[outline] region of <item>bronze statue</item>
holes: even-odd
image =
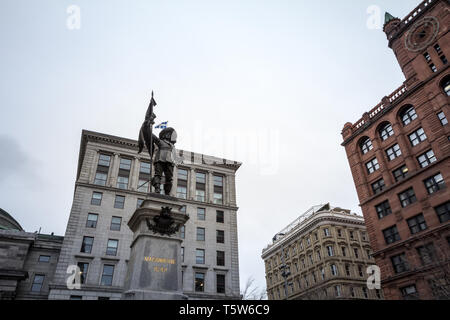
[[[151,100],[143,123],[140,130],[138,144],[139,149],[138,153],[141,153],[145,145],[149,153],[154,169],[155,175],[151,180],[151,184],[154,188],[156,193],[160,193],[162,178],[163,173],[165,178],[164,188],[164,192],[166,195],[170,195],[173,181],[173,171],[175,166],[178,161],[175,146],[177,134],[174,128],[167,128],[161,131],[158,138],[152,131],[156,116],[153,111],[153,107],[157,105],[153,97],[153,91]],[[153,158],[155,148],[155,144],[158,148],[154,159]]]

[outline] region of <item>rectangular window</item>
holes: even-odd
[[[427,190],[428,194],[432,194],[436,192],[445,188],[445,183],[443,178],[441,174],[440,173],[436,174],[436,175],[425,180],[424,179],[424,184]]]
[[[346,247],[341,247],[342,254],[345,258],[347,254],[346,251]]]
[[[224,223],[224,212],[222,211],[216,211],[216,222],[219,223]]]
[[[440,54],[442,53],[442,50],[440,46],[438,45],[440,44],[436,44],[434,47],[437,53]]]
[[[437,160],[434,154],[433,150],[430,150],[425,153],[421,155],[417,158],[419,164],[421,168],[424,168],[435,162]]]
[[[416,249],[421,259],[422,264],[425,265],[430,264],[436,261],[436,252],[433,243],[428,243],[427,245],[421,246],[417,248]]]
[[[359,252],[357,248],[354,248],[354,252],[355,258],[359,258]]]
[[[91,200],[91,204],[94,205],[100,206],[102,201],[102,193],[98,192],[93,192]]]
[[[140,162],[139,178],[138,183],[138,191],[148,193],[150,190],[150,182],[149,182],[151,178],[151,164],[147,162]]]
[[[432,72],[435,73],[437,72],[437,68],[432,62],[429,66]]]
[[[183,225],[180,229],[180,237],[183,239],[185,239],[185,226]]]
[[[46,255],[40,255],[38,259],[38,262],[42,262],[46,263],[50,262],[50,256]]]
[[[114,271],[115,266],[113,265],[104,265],[101,279],[101,285],[106,286],[112,286]]]
[[[427,229],[427,225],[425,220],[423,214],[419,214],[419,215],[413,217],[407,220],[407,223],[409,227],[411,234],[415,234],[425,230]]]
[[[197,238],[196,236],[197,241],[205,241],[205,228],[203,228],[197,227]]]
[[[431,57],[428,52],[426,52],[423,54],[425,59],[426,59],[427,62],[430,62],[431,61]]]
[[[346,275],[349,276],[351,275],[350,267],[347,263],[345,266]]]
[[[450,220],[450,201],[446,203],[434,208],[436,213],[438,216],[440,222],[443,223],[449,220]]]
[[[423,129],[424,128],[419,128],[419,129],[412,133],[408,136],[411,144],[413,147],[419,145],[419,144],[427,139],[427,137]]]
[[[206,217],[205,211],[207,211],[203,208],[197,208],[197,219],[201,221],[205,221]]]
[[[205,250],[203,249],[196,249],[196,264],[205,264]]]
[[[80,280],[81,284],[85,284],[86,282],[89,267],[89,263],[81,262],[80,261],[77,265],[80,271],[79,272],[80,276]]]
[[[325,228],[323,229],[324,233],[325,238],[326,237],[330,236],[330,232],[328,228]]]
[[[372,190],[375,195],[382,192],[385,188],[385,183],[383,179],[381,179],[370,185],[372,186]]]
[[[214,203],[217,204],[223,204],[223,183],[224,177],[222,176],[218,176],[214,175],[213,177],[214,185]]]
[[[398,232],[397,226],[393,226],[387,229],[383,230],[383,234],[386,242],[387,244],[391,244],[397,241],[401,240],[400,236]]]
[[[216,277],[216,289],[217,293],[225,293],[225,275],[221,274],[217,274]]]
[[[217,230],[216,235],[216,242],[219,243],[224,243],[224,231],[220,230]]]
[[[113,216],[111,220],[110,230],[116,231],[120,231],[121,227],[121,223],[122,219],[121,217],[117,217]]]
[[[91,253],[94,239],[95,238],[91,237],[84,236],[83,239],[81,248],[80,252],[85,253]]]
[[[333,276],[337,276],[338,274],[338,270],[335,264],[332,264],[330,268],[331,269],[331,273]]]
[[[217,251],[217,257],[216,262],[218,266],[225,266],[225,252],[223,251]]]
[[[371,174],[378,170],[380,167],[378,162],[376,158],[373,159],[366,163],[366,167],[369,174]]]
[[[444,56],[446,55],[442,55],[439,57],[444,65],[446,65],[448,63],[448,59]]]
[[[206,182],[206,175],[205,173],[197,172],[196,175],[196,200],[198,201],[205,202],[205,198]]]
[[[96,228],[97,223],[98,219],[98,214],[90,213],[89,213],[87,218],[86,225],[87,228]]]
[[[185,248],[183,247],[181,247],[181,261],[184,262],[185,250]]]
[[[188,177],[188,171],[184,169],[178,169],[177,174],[177,197],[183,199],[187,199],[187,195]]]
[[[396,182],[398,182],[404,179],[408,176],[409,170],[406,166],[407,165],[404,165],[399,168],[393,171],[393,175],[395,179]]]
[[[40,292],[42,288],[45,276],[40,274],[36,274],[33,279],[33,281],[31,289],[32,292]]]
[[[448,124],[448,121],[444,113],[445,112],[441,112],[437,114],[438,117],[440,121],[443,126]]]
[[[117,255],[118,244],[119,240],[109,239],[107,243],[106,255],[115,256]]]
[[[328,246],[326,247],[328,255],[329,256],[331,257],[335,255],[334,254],[333,246]]]
[[[391,161],[395,159],[400,156],[402,155],[400,147],[398,144],[396,144],[390,148],[386,150],[386,154],[390,162]]]
[[[195,291],[198,292],[204,292],[205,279],[205,275],[204,273],[196,272],[195,275]]]
[[[407,271],[409,271],[409,264],[407,263],[406,256],[403,252],[402,254],[401,254],[391,257],[391,260],[395,273],[401,273]]]
[[[401,292],[404,299],[408,300],[413,299],[417,299],[418,297],[418,295],[417,290],[415,285],[409,285],[411,286],[404,287],[400,289]]]
[[[399,194],[398,195],[400,201],[403,208],[417,201],[413,188],[410,188],[405,191]]]
[[[116,195],[115,199],[114,208],[123,209],[124,209],[125,196]]]
[[[120,161],[119,168],[119,172],[117,182],[117,188],[122,189],[128,189],[128,184],[132,160],[131,159],[121,158]]]
[[[94,182],[94,184],[104,186],[106,186],[111,157],[109,155],[101,154],[100,153],[95,177]]]
[[[366,287],[363,287],[362,290],[363,290],[363,294],[366,299],[368,298],[368,291]]]

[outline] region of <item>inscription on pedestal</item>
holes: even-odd
[[[152,239],[147,239],[144,248],[144,257],[142,261],[142,270],[139,281],[139,287],[154,290],[178,290],[178,271],[176,262],[178,253],[178,247],[176,243],[171,243],[170,241],[154,238]]]

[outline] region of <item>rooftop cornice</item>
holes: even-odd
[[[100,142],[112,145],[121,146],[128,148],[138,149],[138,141],[130,139],[96,132],[87,130],[82,130],[82,142],[86,143],[90,141]],[[198,159],[201,155],[202,164],[215,166],[225,168],[232,169],[236,172],[242,164],[242,163],[235,161],[230,160],[197,153],[179,149],[176,150],[181,154],[191,154],[193,159]]]
[[[399,105],[403,104],[407,98],[414,94],[418,90],[435,78],[439,77],[445,73],[450,68],[449,64],[437,72],[432,74],[430,77],[423,81],[417,83],[413,86],[407,88],[406,85],[403,85],[387,97],[384,98],[383,101],[370,111],[365,113],[362,118],[355,123],[356,124],[347,123],[342,130],[343,140],[341,146],[345,146],[351,142],[356,137],[370,127],[386,114]]]
[[[352,225],[365,227],[364,218],[361,216],[352,214],[337,212],[326,211],[317,213],[309,219],[305,221],[300,225],[295,228],[288,234],[281,239],[263,249],[262,254],[263,259],[279,249],[283,245],[289,244],[293,239],[299,237],[299,236],[308,232],[312,229],[316,227],[318,223],[326,221],[342,223]]]

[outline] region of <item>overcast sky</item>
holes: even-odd
[[[85,129],[135,139],[147,108],[151,89],[156,93],[158,121],[168,121],[178,132],[178,148],[236,160],[244,163],[237,173],[238,218],[241,288],[251,275],[259,287],[265,287],[264,272],[261,251],[276,233],[312,206],[326,202],[361,213],[340,133],[345,123],[355,121],[403,83],[404,78],[382,30],[375,27],[383,22],[385,10],[401,19],[419,4],[419,0],[342,0],[338,1],[270,0],[174,1],[126,0],[1,0],[0,5],[0,101],[1,105],[0,146],[0,207],[14,216],[26,230],[32,232],[42,227],[42,232],[64,235],[72,203],[81,131]],[[71,5],[80,10],[79,30],[77,16]]]

